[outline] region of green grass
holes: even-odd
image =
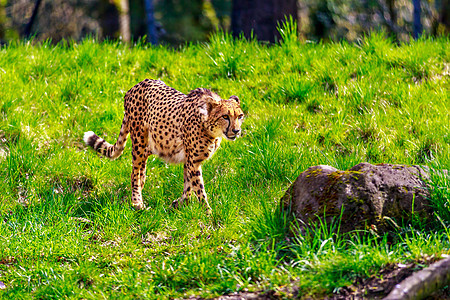
[[[427,257],[450,253],[449,179],[439,171],[450,168],[449,66],[450,55],[448,38],[424,39],[398,46],[382,35],[376,34],[363,38],[359,44],[337,43],[332,44],[302,43],[292,36],[295,30],[288,26],[283,28],[284,43],[268,46],[222,34],[213,35],[207,44],[187,45],[176,50],[139,44],[131,47],[115,42],[100,43],[88,39],[81,43],[50,44],[14,43],[0,48],[0,279],[7,287],[0,291],[0,298],[20,299],[37,298],[126,298],[165,298],[197,296],[210,297],[246,289],[253,291],[275,290],[286,285],[297,285],[302,296],[322,297],[352,283],[355,278],[374,275],[386,264],[422,261]],[[136,213],[130,206],[131,142],[120,158],[112,162],[88,150],[82,143],[83,132],[90,130],[114,143],[123,117],[123,96],[128,89],[145,78],[159,79],[185,93],[197,87],[210,88],[224,97],[239,95],[247,116],[243,126],[243,137],[234,142],[224,142],[217,154],[203,165],[205,184],[213,211],[212,216],[206,216],[201,205],[195,202],[174,212],[169,206],[182,192],[182,166],[167,165],[157,158],[150,157],[147,169],[147,183],[143,195],[149,210]],[[379,163],[425,164],[436,170],[432,178],[432,193],[437,213],[435,225],[431,230],[419,226],[400,228],[394,244],[385,237],[339,235],[330,230],[338,224],[320,224],[303,236],[292,237],[286,234],[290,226],[287,217],[278,211],[279,200],[296,176],[310,166],[325,163],[344,170],[362,161]]]

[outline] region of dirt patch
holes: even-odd
[[[7,257],[0,258],[0,265],[10,266],[17,263],[17,259],[16,258],[11,256],[7,256]]]
[[[376,275],[365,279],[359,278],[358,277],[353,285],[341,289],[338,291],[340,292],[327,299],[380,299],[384,297],[393,289],[395,285],[399,283],[417,271],[421,270],[423,267],[416,264],[410,264],[406,265],[402,264],[393,264],[385,267]]]
[[[216,298],[212,298],[211,299],[220,300],[260,300],[283,299],[287,299],[286,296],[282,296],[278,294],[274,291],[260,292],[248,292],[242,291],[244,292],[236,292],[231,294],[225,295],[220,296]],[[210,298],[205,298],[193,296],[192,296],[187,299],[191,300],[192,299],[197,300],[210,299]],[[297,297],[292,295],[293,296],[289,299],[296,298]]]
[[[351,286],[341,288],[338,292],[327,297],[320,297],[320,299],[335,300],[345,300],[350,299],[354,300],[363,299],[381,299],[387,296],[396,285],[414,273],[426,267],[424,264],[409,263],[411,264],[391,264],[382,269],[378,274],[365,279],[361,278],[357,278]],[[302,297],[296,284],[293,281],[291,284],[277,290],[253,292],[236,292],[231,294],[219,296],[213,299],[220,300],[247,300],[260,299],[264,300],[281,299],[317,299],[314,297]],[[427,300],[450,300],[450,286],[444,289],[436,292],[427,298]],[[188,299],[206,299],[193,296]]]
[[[74,193],[78,191],[84,194],[87,194],[92,191],[94,186],[93,182],[90,178],[83,176],[72,178],[67,176],[61,175],[48,180],[53,184],[55,193]]]

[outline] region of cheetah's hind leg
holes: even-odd
[[[142,131],[137,132],[132,132],[132,172],[131,176],[132,196],[132,205],[136,210],[140,210],[145,208],[144,203],[142,197],[142,190],[144,186],[146,177],[146,166],[148,155],[146,148],[147,135]]]
[[[173,209],[179,209],[182,205],[187,203],[190,195],[191,195],[191,190],[190,186],[188,182],[189,179],[188,178],[187,169],[185,165],[183,172],[184,178],[184,188],[182,196],[173,201],[171,206],[172,206]]]

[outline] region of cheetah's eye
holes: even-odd
[[[242,114],[238,116],[238,119],[241,120],[244,118],[244,115]]]
[[[229,120],[229,116],[227,115],[223,115],[222,117],[224,118],[222,119]]]

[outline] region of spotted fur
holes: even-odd
[[[220,145],[222,138],[233,140],[239,137],[244,114],[240,106],[240,99],[236,96],[232,96],[227,100],[222,99],[216,94],[207,89],[197,88],[186,95],[166,85],[162,81],[146,79],[133,87],[126,93],[124,104],[125,113],[119,135],[115,144],[111,145],[91,131],[85,133],[84,138],[85,143],[101,154],[111,159],[115,159],[122,154],[128,135],[131,134],[132,148],[132,163],[133,167],[131,176],[132,196],[132,205],[137,209],[145,208],[142,198],[142,190],[145,184],[147,159],[149,155],[154,154],[170,163],[184,163],[184,189],[181,199],[173,201],[173,206],[177,207],[193,193],[210,210],[203,182],[201,164],[213,155]]]

